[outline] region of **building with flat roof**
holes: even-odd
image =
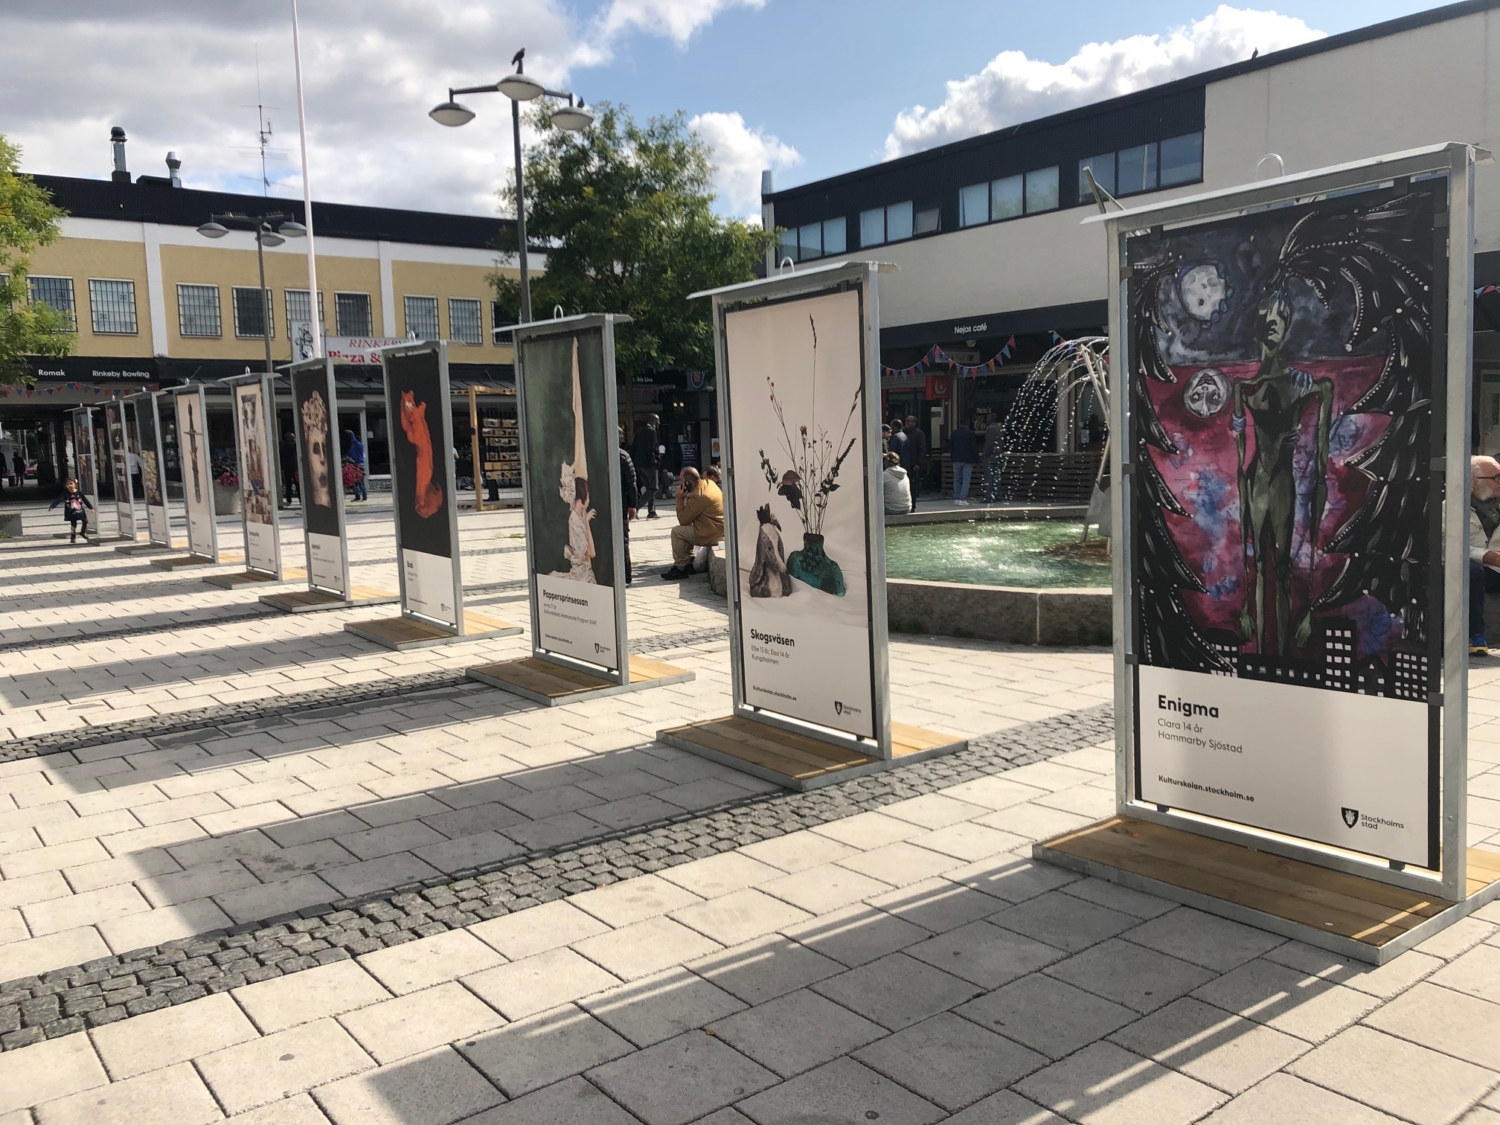
[[[956,419],[1009,409],[1026,369],[1058,338],[1107,332],[1105,231],[1079,223],[1096,210],[1083,170],[1127,206],[1239,185],[1285,171],[1298,172],[1444,141],[1462,141],[1500,152],[1500,0],[1470,0],[1293,48],[800,186],[762,193],[765,222],[784,230],[776,259],[867,258],[895,262],[901,270],[880,279],[884,414],[918,415],[937,449]],[[1500,450],[1500,294],[1485,288],[1500,285],[1500,166],[1489,164],[1476,172],[1476,437],[1486,450]],[[1097,438],[1085,405],[1075,425],[1060,438],[1070,450]],[[934,346],[967,368],[998,362],[998,371],[959,371],[921,363]]]

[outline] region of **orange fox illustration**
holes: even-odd
[[[416,451],[416,513],[423,518],[430,518],[441,509],[444,495],[442,487],[434,480],[434,469],[433,451],[430,434],[425,418],[427,403],[417,404],[411,391],[404,391],[401,396],[400,424],[405,434]]]

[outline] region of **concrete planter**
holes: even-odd
[[[215,513],[220,516],[240,514],[242,508],[242,495],[238,486],[226,486],[215,480],[213,487]]]

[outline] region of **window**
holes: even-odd
[[[408,296],[404,298],[406,334],[410,338],[425,340],[437,340],[440,336],[438,321],[438,301],[436,297]]]
[[[218,287],[210,285],[178,284],[178,293],[180,334],[184,337],[217,337],[221,335],[220,301]]]
[[[519,323],[516,317],[507,312],[499,301],[491,301],[492,325],[496,330]]]
[[[1159,182],[1162,187],[1201,180],[1202,176],[1202,133],[1198,132],[1164,140],[1160,144],[1160,169]]]
[[[450,298],[448,303],[450,338],[456,342],[472,345],[482,344],[482,322],[480,301],[476,299]]]
[[[1120,150],[1118,154],[1117,195],[1127,195],[1155,189],[1157,185],[1157,174],[1158,145],[1153,143]]]
[[[236,337],[261,339],[268,335],[274,337],[274,318],[271,312],[273,299],[271,290],[260,291],[256,288],[235,286],[232,291]],[[266,322],[269,314],[273,320],[268,329]]]
[[[991,218],[996,221],[1020,216],[1023,212],[1023,177],[1019,174],[991,182]]]
[[[778,262],[778,268],[787,258],[796,263],[798,256],[798,231],[793,228],[781,232],[779,241]]]
[[[861,212],[860,220],[861,246],[866,247],[882,244],[885,240],[885,212],[883,208]]]
[[[30,300],[35,303],[44,304],[63,314],[67,321],[70,330],[76,330],[76,310],[72,277],[64,277],[30,276],[29,281]]]
[[[890,242],[905,240],[912,237],[913,229],[913,210],[911,201],[890,205],[886,206],[886,240]]]
[[[915,213],[913,227],[914,234],[921,235],[937,233],[940,229],[940,208],[933,207]]]
[[[1059,204],[1059,168],[1053,167],[1036,170],[1025,174],[1025,212],[1029,214],[1056,209]]]
[[[132,335],[138,332],[134,285],[132,280],[120,280],[89,279],[92,326],[95,334],[119,334]]]
[[[836,218],[825,220],[822,225],[823,250],[825,255],[838,255],[846,252],[847,241],[846,234],[847,225],[845,217],[840,216]]]
[[[341,336],[368,337],[373,336],[371,299],[368,293],[335,293],[336,334]]]
[[[1103,191],[1112,195],[1116,194],[1115,169],[1115,153],[1108,153],[1087,158],[1079,162],[1078,184],[1079,202],[1084,203],[1091,201],[1093,197],[1088,185],[1088,179],[1084,172],[1091,172],[1095,182]]]
[[[309,290],[284,289],[286,318],[289,325],[298,322],[310,322],[311,318],[309,303]],[[320,326],[325,325],[324,294],[320,291],[318,295],[318,318]]]
[[[822,224],[819,222],[805,225],[799,228],[796,235],[799,249],[798,260],[805,260],[817,258],[822,256]]]
[[[964,228],[989,222],[989,206],[990,186],[987,182],[962,188],[959,194],[959,226]]]

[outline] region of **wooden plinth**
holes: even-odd
[[[694,672],[641,656],[631,655],[629,659],[630,683],[621,684],[539,657],[533,657],[472,667],[465,671],[468,677],[545,705],[552,706],[690,681],[696,677]]]
[[[1384,964],[1500,895],[1500,854],[1469,848],[1467,899],[1459,903],[1351,874],[1154,823],[1123,817],[1111,817],[1082,829],[1034,844],[1033,854],[1036,859],[1162,897],[1376,965]]]
[[[363,607],[399,601],[399,595],[380,589],[363,586],[353,586],[349,598],[341,598],[337,595],[320,590],[309,589],[262,595],[259,599],[261,603],[284,612],[294,613],[341,608]]]
[[[658,738],[668,744],[761,777],[791,789],[807,790],[864,774],[897,767],[966,748],[967,740],[903,723],[892,722],[892,759],[880,759],[847,747],[743,717],[726,717],[659,731]]]
[[[188,545],[185,541],[175,541],[169,546],[149,542],[133,541],[116,547],[115,552],[127,555],[138,555],[162,552],[184,548]]]
[[[279,580],[272,575],[254,571],[245,571],[226,574],[216,574],[204,577],[202,582],[221,588],[231,589],[244,585],[297,581],[305,580],[306,572],[299,568],[288,568],[283,571],[283,577]]]
[[[464,633],[455,633],[434,624],[403,616],[348,623],[344,626],[345,631],[398,651],[483,639],[490,639],[520,634],[523,630],[521,626],[472,612],[464,611]]]

